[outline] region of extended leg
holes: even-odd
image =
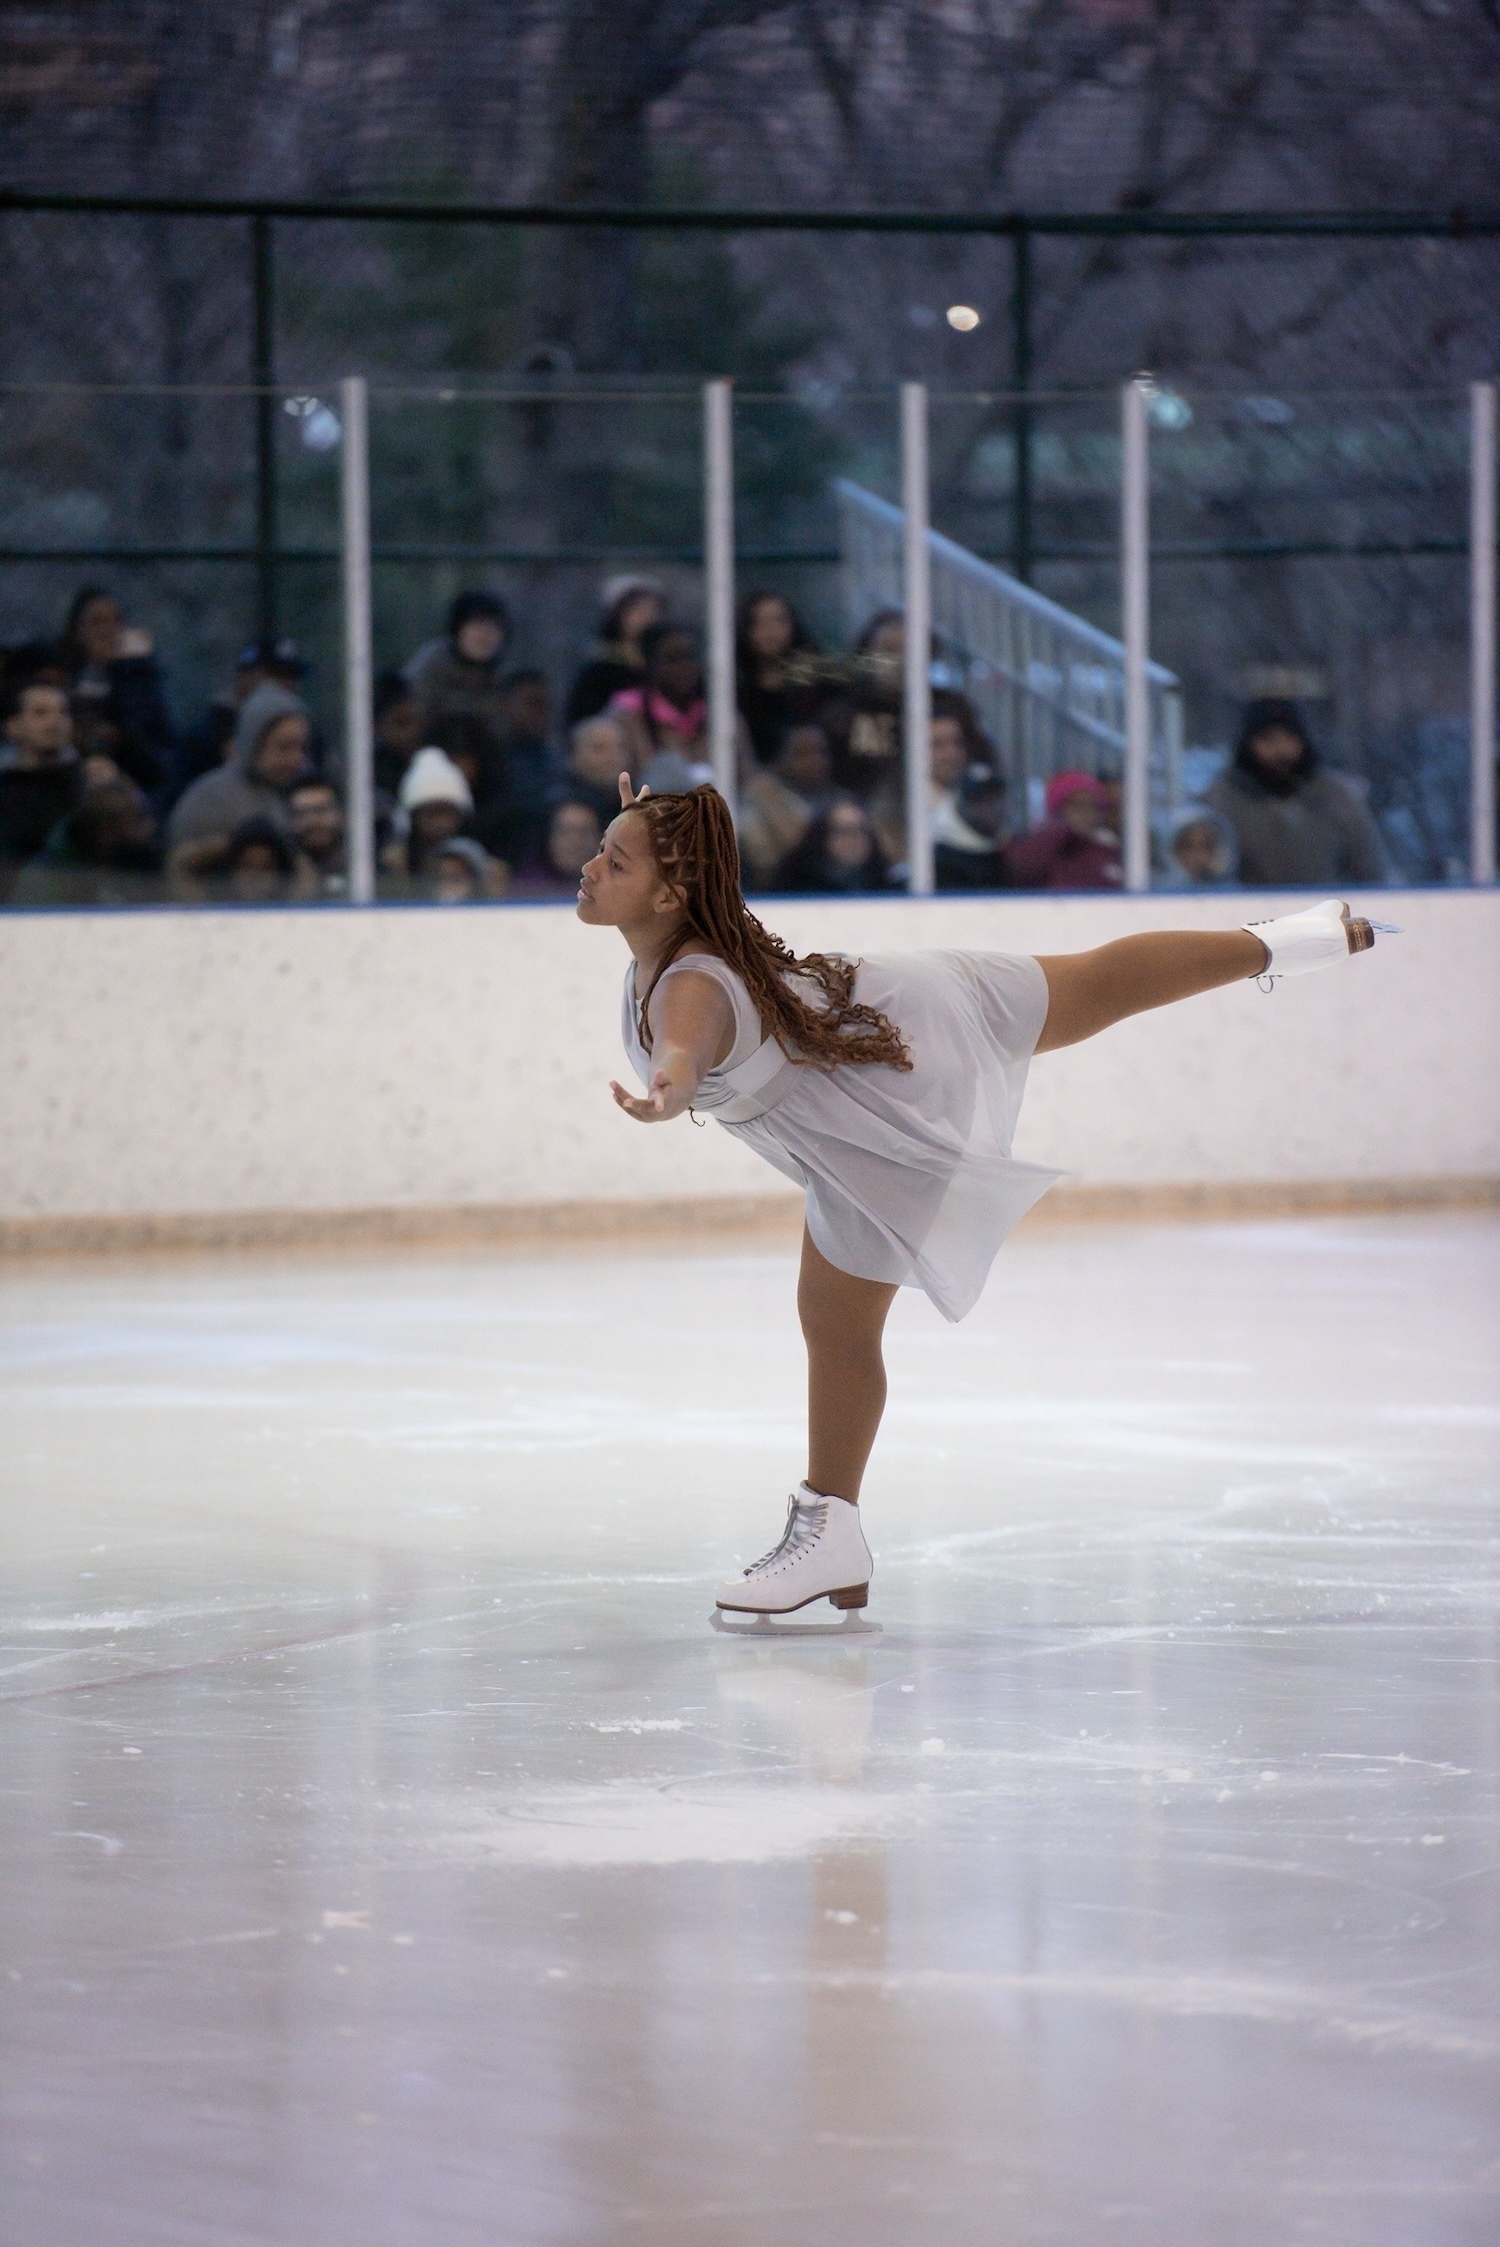
[[[1242,930],[1204,932],[1154,932],[1123,938],[1086,952],[1039,958],[1050,991],[1048,1015],[1035,1051],[1042,1053],[1077,1043],[1134,1014],[1168,1004],[1226,984],[1255,977],[1267,967],[1268,948],[1257,936]]]
[[[881,1343],[883,1328],[897,1287],[856,1278],[837,1269],[824,1258],[805,1231],[798,1294],[798,1309],[809,1356],[809,1487],[820,1494],[856,1501],[887,1398]]]

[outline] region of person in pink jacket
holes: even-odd
[[[1077,769],[1057,773],[1047,784],[1045,796],[1047,819],[1043,825],[1010,844],[1003,861],[1009,881],[1022,888],[1064,891],[1119,889],[1124,879],[1120,840],[1113,827],[1110,794],[1102,782]]]

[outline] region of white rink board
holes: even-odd
[[[0,1170],[0,1218],[525,1205],[774,1193],[777,1177],[715,1126],[636,1127],[613,1109],[606,1081],[624,1070],[618,1027],[624,949],[612,932],[584,929],[565,906],[6,915],[0,923],[0,1019],[8,1065]],[[1343,969],[1276,988],[1235,987],[1133,1022],[1034,1067],[1016,1153],[1060,1166],[1081,1184],[1154,1185],[1473,1177],[1500,1173],[1500,897],[1468,890],[1361,895],[1361,908],[1407,929]],[[1242,893],[1201,897],[766,902],[765,918],[797,947],[891,952],[928,946],[1064,953],[1148,927],[1227,927],[1307,900]]]

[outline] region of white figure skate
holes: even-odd
[[[719,1586],[713,1620],[718,1628],[763,1628],[826,1597],[845,1617],[839,1632],[874,1628],[863,1619],[873,1562],[860,1524],[857,1506],[841,1498],[819,1494],[803,1483],[789,1500],[786,1528],[780,1542],[741,1575]]]
[[[1257,980],[1268,984],[1284,977],[1306,974],[1373,947],[1376,935],[1401,933],[1399,926],[1352,916],[1347,902],[1330,898],[1297,913],[1242,925],[1264,944],[1270,957]]]

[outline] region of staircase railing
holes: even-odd
[[[1047,778],[1060,770],[1077,768],[1114,780],[1122,774],[1125,748],[1125,650],[1122,643],[939,533],[928,532],[936,683],[954,686],[969,698],[999,750],[1015,802],[1036,819]],[[851,635],[877,608],[902,606],[903,511],[856,484],[840,479],[834,487],[839,511],[843,595]],[[1151,809],[1158,821],[1176,810],[1181,799],[1182,701],[1178,677],[1155,662],[1147,666],[1151,722]]]

